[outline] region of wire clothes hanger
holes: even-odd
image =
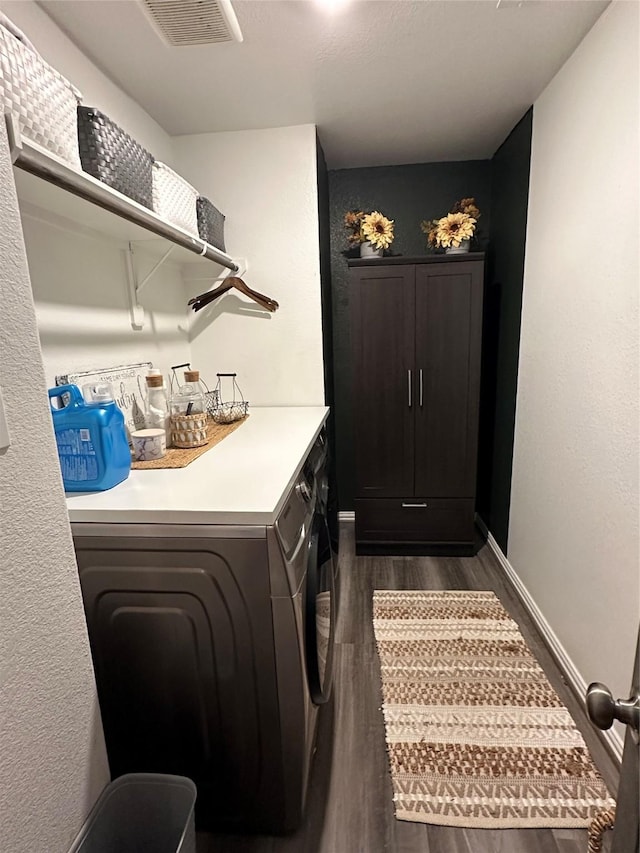
[[[219,287],[211,291],[204,293],[189,300],[188,304],[196,312],[233,288],[247,296],[270,312],[274,312],[279,308],[279,304],[271,298],[251,289],[241,278],[234,276],[228,276]]]

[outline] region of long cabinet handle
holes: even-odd
[[[423,370],[424,369],[420,368],[419,373],[419,405],[422,409],[423,405]]]
[[[402,508],[426,508],[428,503],[424,502],[414,503],[402,502]]]
[[[411,408],[412,406],[412,370],[408,368],[407,372],[408,386],[408,407]]]

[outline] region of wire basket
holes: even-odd
[[[207,413],[214,420],[214,414],[217,410],[219,406],[219,393],[217,390],[209,391],[208,388],[204,394]]]
[[[209,413],[214,421],[221,424],[226,424],[234,422],[243,418],[247,415],[249,403],[245,401],[236,380],[236,373],[224,374],[218,373],[215,392],[218,398],[217,402],[213,408]],[[222,378],[230,378],[232,381],[232,401],[223,403],[221,383]],[[240,399],[236,399],[236,393]]]

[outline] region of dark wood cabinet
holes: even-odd
[[[350,261],[350,303],[354,380],[353,392],[356,471],[356,539],[360,552],[365,545],[388,546],[389,553],[403,543],[439,548],[473,545],[480,369],[484,254],[473,253],[465,255]]]

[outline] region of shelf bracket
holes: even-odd
[[[162,255],[143,279],[136,284],[136,294],[139,296],[145,286],[153,276],[155,273],[169,257],[176,245],[172,244],[163,255]],[[132,254],[133,252],[133,247],[130,242],[129,247]]]
[[[140,330],[144,328],[145,322],[145,315],[144,308],[140,305],[138,297],[139,291],[133,258],[134,254],[133,245],[129,243],[128,248],[124,250],[126,269],[127,288],[128,292],[131,325],[134,330]]]
[[[136,271],[134,242],[129,242],[125,252],[126,256],[127,282],[132,329],[142,329],[145,324],[144,309],[140,303],[140,296],[144,288],[169,257],[176,245],[172,244],[156,262],[143,278],[139,279]]]
[[[4,114],[11,160],[14,164],[22,152],[22,138],[19,125],[12,113],[7,111]]]

